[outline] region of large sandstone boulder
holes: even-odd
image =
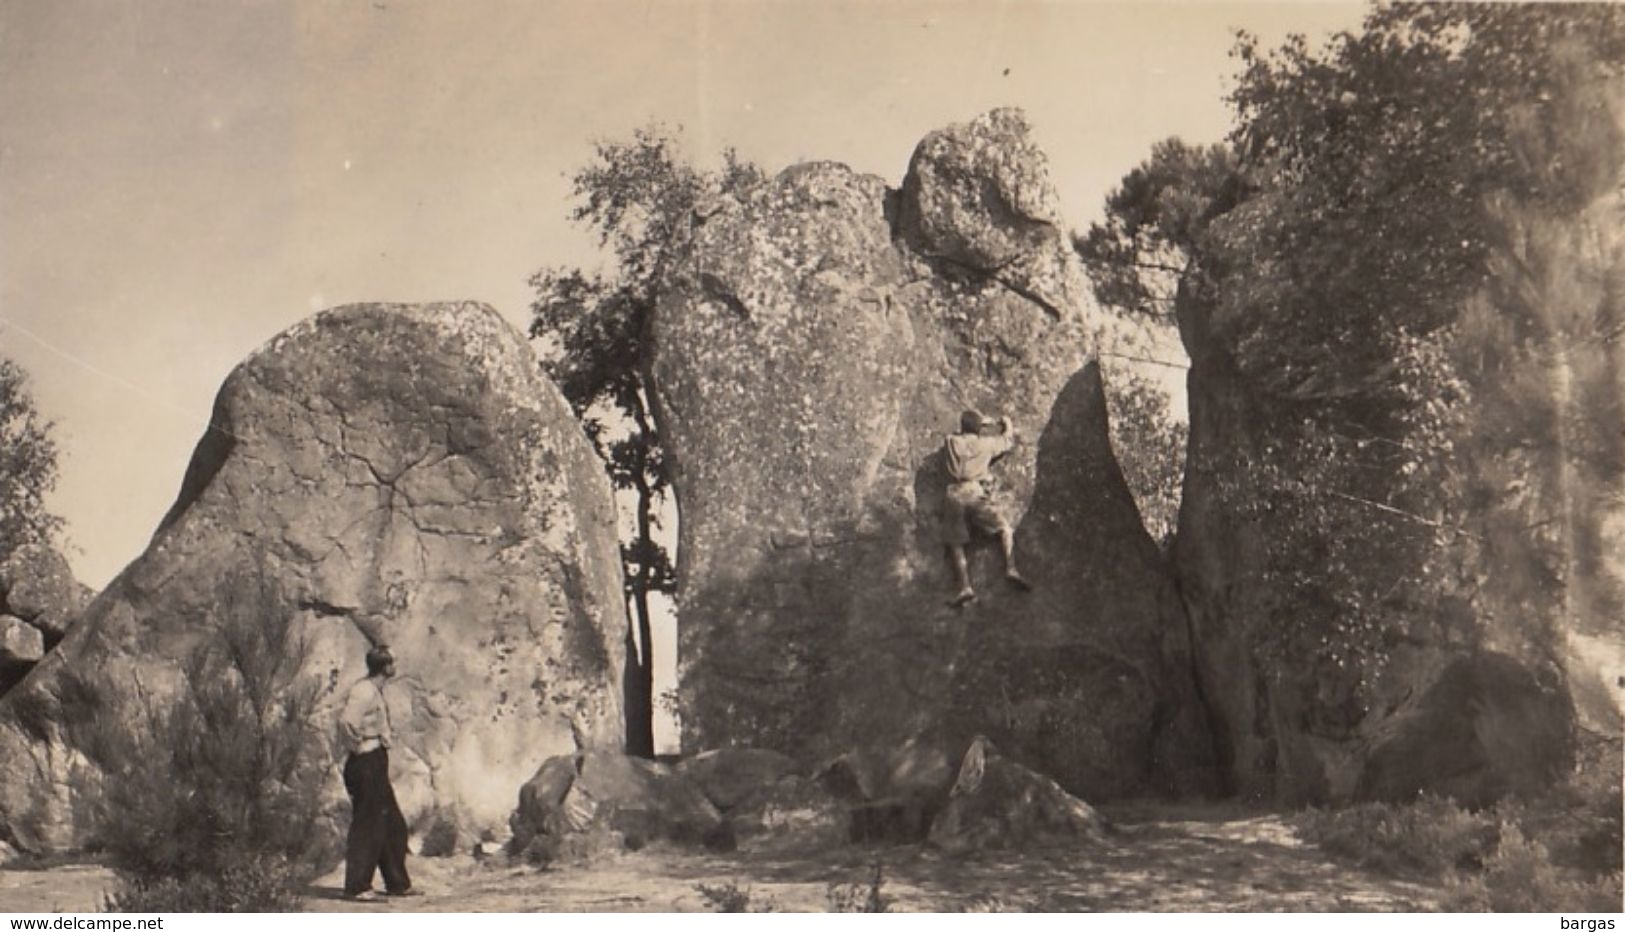
[[[1505,654],[1487,652],[1452,659],[1425,679],[1427,690],[1399,707],[1395,714],[1371,726],[1370,740],[1354,791],[1357,799],[1412,800],[1424,791],[1475,807],[1486,806],[1509,794],[1545,790],[1556,775],[1552,762],[1566,760],[1573,752],[1571,735],[1561,726],[1573,712],[1562,690],[1543,687],[1526,665]]]
[[[0,614],[8,614],[21,619],[39,630],[51,647],[61,640],[74,620],[90,601],[91,591],[75,579],[65,559],[59,552],[45,545],[31,544],[18,547],[0,561]]]
[[[971,270],[1027,297],[1058,317],[1065,316],[1080,303],[1080,283],[1068,249],[1055,249],[1057,233],[1065,228],[1050,180],[1047,159],[1029,135],[1024,116],[1015,108],[992,111],[970,126],[929,134],[916,148],[903,188],[901,225],[920,254]]]
[[[550,758],[518,790],[518,805],[511,817],[511,847],[535,862],[571,861],[585,862],[660,841],[730,851],[735,844],[727,822],[694,781],[665,764],[604,750]]]
[[[694,850],[797,851],[822,850],[856,841],[863,808],[831,789],[826,775],[804,775],[789,756],[761,749],[725,747],[667,764],[605,751],[551,757],[521,789],[511,821],[510,852],[535,863],[591,863],[658,842]]]
[[[854,814],[851,806],[835,795],[818,779],[797,774],[782,777],[725,812],[731,833],[742,851],[780,850],[814,851],[845,845],[854,840]]]
[[[53,548],[39,544],[28,544],[16,548],[0,560],[0,696],[4,694],[27,674],[40,659],[61,640],[90,600],[92,591],[75,579],[64,557]]]
[[[261,611],[287,613],[310,647],[307,671],[324,689],[322,730],[330,735],[332,708],[364,673],[363,656],[370,642],[390,643],[400,670],[389,695],[399,739],[392,761],[403,805],[414,822],[449,819],[472,834],[502,834],[517,790],[550,755],[622,745],[619,680],[626,623],[612,499],[606,476],[561,395],[542,377],[526,341],[490,308],[479,304],[352,305],[323,312],[276,337],[234,370],[219,392],[210,428],[195,453],[176,502],[145,551],[96,600],[64,642],[0,704],[0,834],[33,849],[72,844],[74,739],[75,692],[85,670],[115,710],[128,709],[132,691],[174,688],[185,657],[218,634],[223,585],[250,573],[286,599]],[[342,800],[335,769],[329,795]]]
[[[774,751],[750,748],[723,748],[684,758],[675,765],[676,772],[694,783],[719,811],[728,811],[760,802],[779,781],[794,774],[797,769],[795,762],[788,756]]]
[[[1199,678],[1213,717],[1221,764],[1234,791],[1246,797],[1300,802],[1413,799],[1422,790],[1478,805],[1511,794],[1540,794],[1572,771],[1577,725],[1618,741],[1625,634],[1616,607],[1586,588],[1616,588],[1625,578],[1619,543],[1625,542],[1625,499],[1618,478],[1589,484],[1575,479],[1591,453],[1572,449],[1561,466],[1507,445],[1507,416],[1482,400],[1482,390],[1514,387],[1527,403],[1572,418],[1576,398],[1606,416],[1625,396],[1625,352],[1603,340],[1570,342],[1567,352],[1500,361],[1469,388],[1462,436],[1497,438],[1489,454],[1476,460],[1458,450],[1451,464],[1451,490],[1469,504],[1450,520],[1468,523],[1449,543],[1451,562],[1437,611],[1386,610],[1383,655],[1311,662],[1267,648],[1266,620],[1298,595],[1268,578],[1271,527],[1244,508],[1270,496],[1248,463],[1279,439],[1268,426],[1284,405],[1263,386],[1273,375],[1257,357],[1271,323],[1269,309],[1240,307],[1188,286],[1177,304],[1182,338],[1191,358],[1187,468],[1174,557],[1189,615]],[[1625,201],[1616,182],[1583,207],[1508,201],[1488,239],[1518,244],[1519,256],[1489,263],[1486,293],[1475,297],[1500,327],[1531,327],[1528,309],[1546,301],[1556,319],[1583,307],[1612,310],[1605,282],[1618,281],[1625,267]],[[1296,404],[1330,404],[1343,391],[1336,372],[1314,371],[1303,382]],[[1579,515],[1602,523],[1601,541],[1587,548],[1573,530]],[[1548,264],[1563,270],[1532,282],[1519,277]],[[1333,650],[1354,640],[1346,631],[1329,635]],[[1224,221],[1245,225],[1254,204]],[[1555,553],[1557,570],[1538,564]]]
[[[916,737],[896,746],[882,746],[871,743],[862,744],[819,767],[815,775],[821,786],[843,802],[849,815],[849,836],[856,842],[912,843],[924,840],[931,823],[944,804],[955,779],[956,763],[939,741]]]
[[[1550,785],[1571,757],[1573,705],[1541,651],[1474,649],[1452,630],[1496,643],[1496,633],[1463,601],[1446,602],[1446,616],[1408,624],[1381,665],[1297,660],[1263,647],[1265,620],[1294,594],[1267,583],[1269,527],[1238,512],[1236,502],[1263,496],[1237,451],[1257,451],[1272,441],[1266,428],[1268,403],[1250,388],[1225,340],[1216,333],[1210,315],[1187,299],[1182,324],[1192,361],[1187,471],[1174,554],[1189,615],[1202,692],[1213,711],[1217,745],[1229,788],[1245,798],[1303,803],[1363,799],[1408,800],[1423,790],[1478,804],[1515,792],[1536,792]]]
[[[1192,683],[1183,615],[1169,572],[1144,531],[1110,448],[1094,339],[1101,325],[1057,212],[1046,166],[1018,112],[1002,111],[931,135],[920,144],[900,192],[836,163],[798,165],[737,199],[724,199],[697,216],[696,245],[651,323],[653,401],[674,465],[680,510],[680,687],[686,749],[754,745],[814,763],[858,746],[893,747],[914,736],[936,741],[956,760],[975,733],[987,733],[1011,754],[1091,797],[1207,785],[1210,741]],[[944,605],[954,586],[939,535],[943,441],[966,406],[1011,416],[1021,441],[998,470],[1033,594],[1002,585],[996,545],[971,550],[981,600],[960,611]]]
[[[1021,849],[1044,844],[1073,844],[1103,841],[1108,830],[1107,822],[1089,805],[1064,791],[1056,782],[1002,756],[988,740],[977,737],[966,752],[946,805],[930,826],[929,841],[934,846],[953,853],[998,849]]]
[[[10,672],[18,668],[29,669],[44,656],[44,636],[40,630],[19,618],[9,615],[0,615],[0,673]]]

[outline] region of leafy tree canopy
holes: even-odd
[[[1625,69],[1625,8],[1609,5],[1395,4],[1374,7],[1363,25],[1313,50],[1301,36],[1268,50],[1250,35],[1237,38],[1234,130],[1222,146],[1203,149],[1168,140],[1110,196],[1107,219],[1077,242],[1103,304],[1162,319],[1173,313],[1203,351],[1220,352],[1260,418],[1225,449],[1235,516],[1267,525],[1271,559],[1263,580],[1294,598],[1279,607],[1279,630],[1325,644],[1380,643],[1396,616],[1437,614],[1439,598],[1466,598],[1480,615],[1493,614],[1497,584],[1551,607],[1597,548],[1590,507],[1621,473],[1617,363],[1605,350],[1619,326],[1619,283],[1602,246],[1562,241],[1588,203],[1616,186],[1623,153],[1616,89]]]
[[[44,498],[54,489],[58,474],[58,451],[52,434],[53,424],[40,415],[29,390],[26,373],[14,362],[0,357],[0,557],[24,544],[53,542],[63,522],[45,508]]]
[[[1114,452],[1139,511],[1146,530],[1165,551],[1170,546],[1177,523],[1184,471],[1187,425],[1172,415],[1169,396],[1150,380],[1131,373],[1108,373],[1104,382],[1110,417],[1111,438]]]

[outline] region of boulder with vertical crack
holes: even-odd
[[[836,163],[796,165],[739,198],[724,198],[696,216],[695,244],[653,317],[651,378],[659,428],[673,459],[680,512],[680,693],[687,750],[754,745],[816,763],[851,750],[896,748],[911,737],[932,743],[957,760],[974,734],[988,734],[1010,755],[1091,798],[1151,791],[1205,790],[1212,776],[1210,742],[1193,683],[1183,611],[1168,569],[1143,527],[1110,447],[1095,343],[1103,326],[1062,225],[1047,165],[1019,111],[1001,110],[930,135],[918,146],[900,191]],[[941,450],[964,408],[1009,415],[1019,439],[996,470],[1031,593],[1005,586],[996,543],[980,542],[969,553],[980,599],[959,610],[944,603],[955,592],[938,521],[946,480]]]

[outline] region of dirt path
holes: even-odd
[[[842,849],[813,856],[765,852],[718,855],[646,850],[587,868],[538,869],[511,866],[502,858],[479,863],[469,857],[411,860],[415,881],[426,896],[376,905],[351,904],[339,898],[339,869],[313,883],[307,908],[316,911],[416,911],[571,912],[705,911],[713,908],[697,888],[733,886],[748,893],[752,907],[789,911],[827,911],[831,885],[867,885],[876,858],[883,864],[883,893],[896,911],[1037,910],[1050,911],[1347,911],[1424,910],[1437,900],[1438,890],[1365,873],[1329,860],[1316,849],[1299,842],[1282,818],[1162,808],[1159,812],[1112,812],[1120,828],[1109,842],[1032,852],[951,857],[917,846]],[[111,878],[104,869],[76,865],[42,872],[0,871],[0,912],[94,909]]]

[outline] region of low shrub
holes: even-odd
[[[1333,855],[1389,874],[1443,880],[1447,891],[1439,907],[1451,912],[1612,912],[1621,909],[1621,875],[1617,868],[1597,872],[1555,856],[1546,844],[1531,836],[1540,831],[1569,846],[1576,832],[1553,829],[1575,819],[1556,804],[1569,798],[1557,795],[1532,803],[1506,801],[1491,809],[1472,813],[1447,800],[1425,797],[1412,804],[1367,803],[1338,810],[1312,810],[1297,817],[1298,835]],[[1607,824],[1596,826],[1606,837]]]
[[[436,811],[431,818],[428,829],[424,832],[418,854],[424,857],[446,857],[456,853],[459,839],[459,834],[455,818],[448,813]]]
[[[1499,843],[1479,874],[1453,879],[1441,907],[1451,912],[1618,912],[1621,908],[1621,879],[1619,874],[1586,879],[1555,866],[1545,846],[1526,837],[1515,824],[1506,823],[1501,826]]]
[[[1625,868],[1625,817],[1625,795],[1618,786],[1592,805],[1584,829],[1577,834],[1575,859],[1579,866],[1601,872],[1611,872],[1617,875]]]
[[[293,627],[294,612],[269,584],[263,566],[256,572],[232,574],[216,592],[215,613],[207,639],[183,662],[171,688],[113,691],[96,684],[94,702],[104,712],[74,726],[76,744],[96,766],[80,774],[78,789],[89,804],[90,844],[119,875],[119,887],[107,901],[108,909],[156,911],[277,911],[297,908],[299,889],[338,855],[337,827],[321,803],[328,767],[325,737],[316,731],[317,686],[302,675],[309,651]]]
[[[1615,874],[1625,869],[1625,824],[1620,781],[1621,768],[1625,765],[1625,749],[1618,735],[1603,735],[1577,728],[1578,745],[1575,768],[1568,778],[1538,799],[1522,807],[1515,820],[1528,836],[1537,839],[1550,850],[1554,862],[1595,875]]]
[[[872,872],[867,882],[847,884],[831,884],[826,892],[830,912],[843,913],[889,913],[893,900],[882,893],[884,882],[882,863],[877,860],[872,866]]]
[[[1454,871],[1481,866],[1496,846],[1497,826],[1494,816],[1464,810],[1449,800],[1425,795],[1411,804],[1366,803],[1335,810],[1309,810],[1297,818],[1298,836],[1332,854],[1366,867],[1394,874],[1418,874],[1443,879]]]
[[[758,897],[750,887],[740,887],[737,881],[731,881],[721,885],[696,884],[695,889],[713,911],[723,913],[768,913],[777,911],[777,903],[768,897]]]
[[[117,889],[104,899],[105,911],[143,913],[196,912],[226,913],[249,912],[298,912],[302,907],[299,891],[306,878],[300,869],[282,857],[253,857],[212,873],[193,873],[178,877],[123,875]]]

